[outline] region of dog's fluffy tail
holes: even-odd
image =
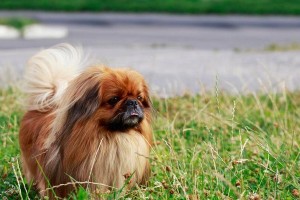
[[[60,44],[58,45],[41,51],[32,57],[28,62],[25,72],[25,77],[24,92],[28,94],[28,110],[36,110],[44,112],[58,105],[60,100],[63,93],[67,87],[69,82],[75,77],[78,72],[78,70],[81,66],[83,60],[82,55],[82,48],[74,47],[68,44]]]

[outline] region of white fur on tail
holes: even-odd
[[[25,81],[24,90],[28,95],[28,109],[33,110],[46,111],[53,107],[53,106],[58,105],[62,95],[68,84],[76,75],[83,61],[81,48],[77,48],[72,46],[68,44],[61,44],[41,51],[32,57],[28,62],[25,73]]]

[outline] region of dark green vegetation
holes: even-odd
[[[32,24],[37,23],[37,21],[32,19],[24,18],[0,18],[0,25],[5,25],[13,27],[19,30],[21,30],[26,26]]]
[[[102,11],[125,12],[149,12],[170,13],[193,14],[263,14],[298,15],[300,14],[300,0],[219,0],[75,0],[71,1],[67,0],[17,0],[1,0],[0,9],[6,9],[10,10],[19,9],[40,10],[55,11]]]
[[[157,111],[154,125],[155,141],[151,156],[152,174],[148,187],[137,187],[123,194],[118,191],[112,191],[101,195],[109,199],[114,199],[128,197],[134,199],[145,199],[150,197],[154,199],[278,199],[298,199],[300,188],[300,153],[299,149],[300,141],[300,93],[283,92],[279,94],[232,96],[224,93],[214,94],[204,94],[200,96],[186,96],[174,98],[162,99],[154,98],[153,102]],[[27,193],[24,189],[19,170],[20,158],[18,143],[18,132],[21,117],[24,112],[22,105],[23,99],[20,91],[13,89],[0,91],[0,199],[20,199],[20,193],[25,200],[27,196],[32,199],[37,195],[30,186],[26,185]],[[88,199],[90,193],[79,187],[77,194],[73,194],[71,198],[76,199]]]

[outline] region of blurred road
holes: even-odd
[[[73,44],[79,44],[90,51],[96,60],[113,66],[130,66],[142,72],[146,76],[154,91],[160,94],[178,94],[184,91],[198,92],[202,88],[213,90],[218,79],[219,88],[235,92],[249,92],[264,89],[276,89],[285,85],[288,89],[293,90],[300,87],[300,59],[299,52],[268,52],[259,50],[271,44],[283,45],[300,43],[300,17],[257,17],[235,16],[188,16],[144,14],[123,14],[67,13],[21,12],[10,12],[0,11],[0,17],[12,17],[19,16],[37,19],[43,24],[65,26],[69,31],[68,37],[61,39],[43,39],[29,40],[21,39],[0,41],[0,69],[11,75],[2,77],[2,83],[7,82],[8,77],[14,76],[18,77],[22,72],[24,64],[30,56],[40,49],[54,45],[61,42],[69,42]]]
[[[70,34],[68,38],[60,40],[41,40],[33,41],[23,40],[1,41],[0,49],[27,48],[47,46],[66,41],[71,42],[80,43],[84,46],[91,46],[95,47],[102,46],[132,46],[136,45],[157,46],[177,46],[189,48],[212,49],[231,49],[236,48],[240,49],[255,48],[261,48],[273,43],[279,44],[286,43],[300,42],[300,17],[256,17],[234,16],[178,16],[166,15],[144,14],[111,14],[75,13],[71,14],[61,13],[29,12],[7,12],[1,11],[0,17],[18,16],[36,19],[44,24],[49,24],[62,25],[68,27]]]

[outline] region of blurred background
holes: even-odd
[[[40,50],[64,42],[82,46],[84,50],[90,54],[91,60],[114,67],[129,67],[137,70],[144,74],[152,89],[154,94],[161,96],[181,95],[185,93],[202,93],[208,91],[222,90],[234,93],[244,93],[274,91],[285,89],[292,90],[298,90],[300,85],[300,15],[300,0],[164,0],[75,0],[71,1],[63,0],[18,0],[1,0],[0,7],[0,87],[6,87],[11,84],[17,83],[21,78],[27,59]]]

